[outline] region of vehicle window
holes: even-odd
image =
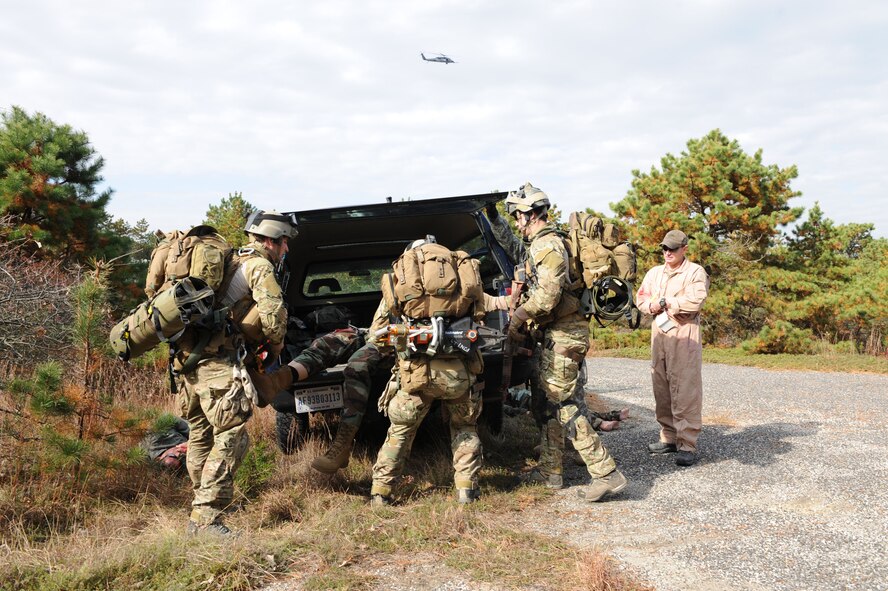
[[[489,248],[483,239],[483,237],[479,235],[462,245],[458,249],[466,252],[471,256],[479,260],[482,279],[486,287],[493,278],[501,276],[501,273],[494,259],[490,254]]]
[[[302,287],[302,292],[305,297],[328,297],[332,295],[344,295],[374,292],[379,292],[381,279],[384,274],[391,271],[391,261],[387,259],[359,259],[346,261],[317,263],[308,267]]]

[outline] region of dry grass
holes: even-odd
[[[833,352],[807,355],[781,354],[768,355],[764,354],[749,354],[737,348],[728,349],[705,346],[703,350],[703,359],[705,363],[720,363],[777,370],[794,370],[838,372],[888,374],[888,356],[879,356],[851,353]],[[594,350],[589,353],[591,357],[611,357],[650,360],[650,347],[626,347],[628,348]]]
[[[359,445],[347,469],[331,476],[317,474],[308,463],[330,443],[327,425],[313,420],[311,435],[297,453],[287,457],[273,449],[274,413],[270,409],[258,411],[248,426],[253,450],[266,450],[273,469],[253,492],[236,500],[239,510],[228,515],[227,523],[242,534],[235,540],[219,540],[204,536],[188,537],[185,532],[191,493],[187,477],[166,472],[145,461],[109,462],[114,453],[124,459],[132,442],[112,440],[75,479],[63,466],[48,471],[39,456],[0,471],[0,589],[257,589],[279,578],[296,578],[304,589],[356,589],[385,587],[385,573],[397,559],[419,564],[423,555],[442,565],[440,585],[455,576],[473,586],[488,584],[493,588],[640,589],[639,585],[618,573],[604,556],[577,549],[555,539],[506,526],[502,516],[532,510],[551,495],[544,488],[519,486],[516,471],[526,467],[538,434],[529,415],[507,419],[502,435],[494,438],[482,431],[486,465],[481,474],[482,500],[469,507],[458,506],[452,498],[452,473],[449,444],[439,426],[418,439],[394,506],[372,511],[367,504],[374,452]],[[164,379],[157,369],[128,369],[99,376],[116,392],[115,403],[133,409],[174,410],[174,399],[158,390]],[[13,440],[12,458],[26,457],[29,442],[3,438],[4,445]],[[141,378],[142,389],[114,382]]]

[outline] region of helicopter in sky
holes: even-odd
[[[442,63],[446,64],[457,63],[449,57],[443,54],[433,54],[437,57],[427,57],[421,52],[421,56],[424,61]]]

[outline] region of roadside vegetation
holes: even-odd
[[[342,474],[323,479],[309,470],[308,461],[325,446],[329,429],[318,423],[300,452],[285,457],[274,446],[273,411],[259,411],[249,425],[253,445],[238,475],[239,509],[227,521],[243,534],[233,542],[185,536],[191,488],[187,478],[151,463],[138,444],[147,431],[161,429],[175,410],[169,391],[165,353],[160,348],[126,366],[111,357],[106,337],[114,321],[139,301],[154,234],[147,223],[112,219],[105,209],[114,191],[101,190],[103,162],[84,133],[18,107],[0,113],[0,589],[256,589],[278,579],[296,578],[304,589],[362,589],[404,576],[401,564],[423,562],[450,578],[516,588],[645,589],[602,556],[526,530],[521,512],[548,500],[544,488],[520,486],[517,474],[531,465],[537,432],[528,417],[507,417],[502,437],[484,437],[486,466],[481,477],[483,500],[461,508],[451,498],[450,454],[442,436],[418,443],[395,506],[372,511],[367,504],[375,446],[366,447]],[[681,156],[668,155],[648,173],[635,172],[627,197],[611,205],[614,221],[638,248],[639,275],[660,261],[657,244],[667,228],[680,227],[692,237],[690,257],[708,267],[713,284],[704,315],[704,361],[774,368],[888,373],[888,239],[875,238],[870,224],[836,224],[815,205],[802,220],[802,209],[790,206],[795,168],[763,164],[760,151],[750,156],[717,130],[690,142]],[[648,358],[649,331],[592,328],[593,354]],[[208,208],[207,219],[236,245],[245,215],[255,208],[238,192]]]
[[[719,363],[779,370],[794,370],[836,372],[852,372],[888,374],[888,355],[871,355],[856,352],[855,348],[848,342],[831,343],[825,340],[811,341],[808,353],[767,353],[753,352],[746,346],[727,347],[707,344],[703,349],[703,359],[705,363]],[[632,331],[624,327],[613,327],[603,328],[593,327],[590,332],[592,338],[590,356],[638,359],[650,360],[650,329],[645,327]]]
[[[371,511],[368,504],[374,445],[361,447],[347,469],[331,478],[312,472],[308,462],[326,446],[328,427],[317,419],[310,437],[296,454],[286,457],[273,446],[274,420],[271,409],[258,411],[250,424],[251,448],[237,477],[238,509],[226,521],[242,534],[234,541],[185,535],[191,492],[187,475],[172,473],[150,461],[137,445],[138,436],[173,410],[162,368],[146,367],[115,374],[112,364],[97,366],[109,391],[119,391],[115,406],[128,409],[131,416],[151,417],[121,436],[109,437],[115,418],[94,415],[89,434],[80,439],[75,436],[78,415],[55,415],[52,429],[66,438],[44,436],[50,422],[31,410],[4,425],[3,470],[0,474],[0,588],[53,590],[138,588],[145,589],[256,589],[276,580],[295,579],[306,589],[358,589],[381,585],[402,575],[398,564],[423,561],[444,580],[493,583],[496,587],[557,589],[568,580],[572,589],[645,589],[620,572],[606,556],[575,548],[555,539],[523,530],[521,512],[546,501],[549,494],[543,487],[519,485],[518,472],[531,464],[537,430],[528,416],[507,418],[503,435],[493,438],[483,433],[487,463],[481,475],[482,501],[467,507],[458,506],[452,497],[450,453],[442,427],[428,430],[418,443],[395,506]],[[15,393],[31,388],[57,396],[66,389],[51,365],[42,367],[34,377],[16,382]],[[14,397],[4,392],[0,404],[8,410]]]

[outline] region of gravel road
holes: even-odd
[[[602,548],[661,591],[698,589],[709,590],[737,590],[888,589],[888,376],[768,370],[712,364],[704,364],[704,427],[699,441],[700,463],[690,468],[678,468],[670,456],[650,456],[645,445],[658,439],[647,361],[590,358],[588,387],[613,408],[629,406],[633,415],[618,431],[602,434],[605,443],[630,481],[630,488],[608,502],[589,506],[576,499],[573,486],[558,492],[556,501],[541,509],[546,515],[526,517],[528,526],[548,535],[558,534],[578,546]],[[583,468],[567,463],[568,485],[581,484],[588,480]]]

